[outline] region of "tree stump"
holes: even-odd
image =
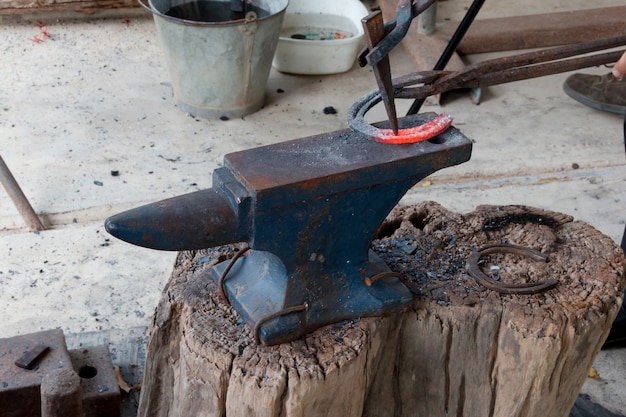
[[[415,298],[406,311],[385,317],[371,317],[329,325],[293,342],[271,347],[254,345],[250,328],[216,295],[216,286],[210,276],[210,266],[234,256],[237,244],[178,255],[172,276],[153,317],[138,416],[274,416],[501,416],[567,416],[622,303],[626,260],[619,246],[589,225],[567,215],[521,206],[481,206],[469,214],[452,213],[434,202],[395,208],[380,229],[372,247],[395,272],[400,272]],[[532,248],[548,255],[548,262],[539,262],[513,254],[494,254],[483,257],[482,271],[501,282],[541,281],[549,278],[559,280],[556,288],[530,295],[502,294],[479,284],[465,269],[471,251],[492,243],[508,243]]]

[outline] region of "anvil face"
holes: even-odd
[[[197,249],[247,240],[253,251],[236,261],[223,279],[225,291],[233,305],[251,326],[260,342],[274,344],[292,340],[326,324],[364,316],[385,314],[400,310],[412,297],[397,277],[387,277],[367,286],[366,280],[390,269],[371,255],[369,248],[375,233],[390,211],[413,185],[435,171],[467,161],[471,154],[471,142],[454,128],[428,141],[405,145],[380,144],[357,132],[346,130],[289,141],[229,154],[224,157],[224,167],[214,171],[213,188],[142,207],[107,219],[107,229],[114,235],[135,244],[161,249],[178,250]],[[400,119],[400,129],[423,123],[428,116],[416,115]],[[212,276],[218,281],[226,268],[226,263],[216,266]],[[194,226],[181,229],[181,224]]]

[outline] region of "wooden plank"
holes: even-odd
[[[49,12],[76,12],[86,14],[93,14],[97,12],[109,9],[130,8],[137,8],[138,4],[136,0],[10,0],[0,1],[0,15],[14,15],[38,13]]]
[[[459,54],[470,54],[547,47],[574,43],[618,36],[626,32],[626,6],[611,7],[534,15],[486,19],[477,19],[470,28],[458,48]],[[459,22],[448,22],[436,30],[435,35],[444,39],[451,36]]]

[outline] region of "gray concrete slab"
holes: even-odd
[[[367,67],[332,76],[294,76],[271,71],[265,108],[244,118],[225,121],[199,119],[176,108],[156,31],[149,15],[121,11],[109,18],[62,19],[49,16],[3,20],[0,29],[0,153],[49,230],[30,234],[10,199],[0,197],[0,334],[4,337],[53,328],[64,329],[70,347],[111,342],[117,363],[141,363],[145,330],[171,270],[176,254],[133,247],[108,236],[103,227],[105,217],[137,205],[209,187],[213,170],[221,164],[225,153],[345,128],[347,108],[362,95],[376,87],[372,72]],[[456,126],[475,142],[472,160],[460,166],[438,172],[412,189],[402,201],[404,205],[432,199],[451,209],[465,213],[482,204],[523,204],[564,212],[592,225],[618,242],[621,238],[626,220],[622,118],[585,108],[567,97],[560,88],[568,73],[485,89],[481,105],[473,105],[467,96],[457,93],[446,96],[442,106],[428,106],[422,110],[452,113]],[[598,355],[599,379],[590,380],[582,390],[614,412],[626,411],[626,351],[620,349]],[[618,5],[619,1],[537,2],[534,12]],[[518,2],[502,1],[489,4],[485,17],[519,12]],[[394,76],[412,72],[410,61],[400,49],[391,54]],[[441,2],[440,18],[457,18],[462,1]],[[39,34],[38,21],[42,20],[52,38],[36,44],[31,39]],[[386,118],[380,108],[367,115],[372,121]],[[337,115],[323,114],[326,105],[337,108]],[[403,114],[411,102],[400,102],[399,113]],[[603,74],[607,68],[593,68],[586,72]],[[487,55],[467,57],[471,61],[487,59]]]

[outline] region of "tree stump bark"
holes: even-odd
[[[433,202],[412,206],[395,208],[383,225],[371,246],[395,272],[403,273],[405,283],[415,296],[411,306],[404,312],[385,317],[372,317],[329,325],[293,342],[271,347],[254,345],[251,331],[231,308],[221,301],[209,273],[211,266],[234,255],[235,245],[179,254],[172,276],[153,317],[138,416],[274,416],[499,416],[567,416],[622,303],[626,260],[619,246],[592,227],[563,214],[521,206],[481,206],[469,214],[453,213]],[[539,262],[512,254],[484,255],[481,270],[502,282],[540,281],[550,278],[560,281],[555,288],[532,295],[502,294],[482,286],[464,268],[470,252],[491,243],[508,243],[532,248],[548,255],[548,262]]]

